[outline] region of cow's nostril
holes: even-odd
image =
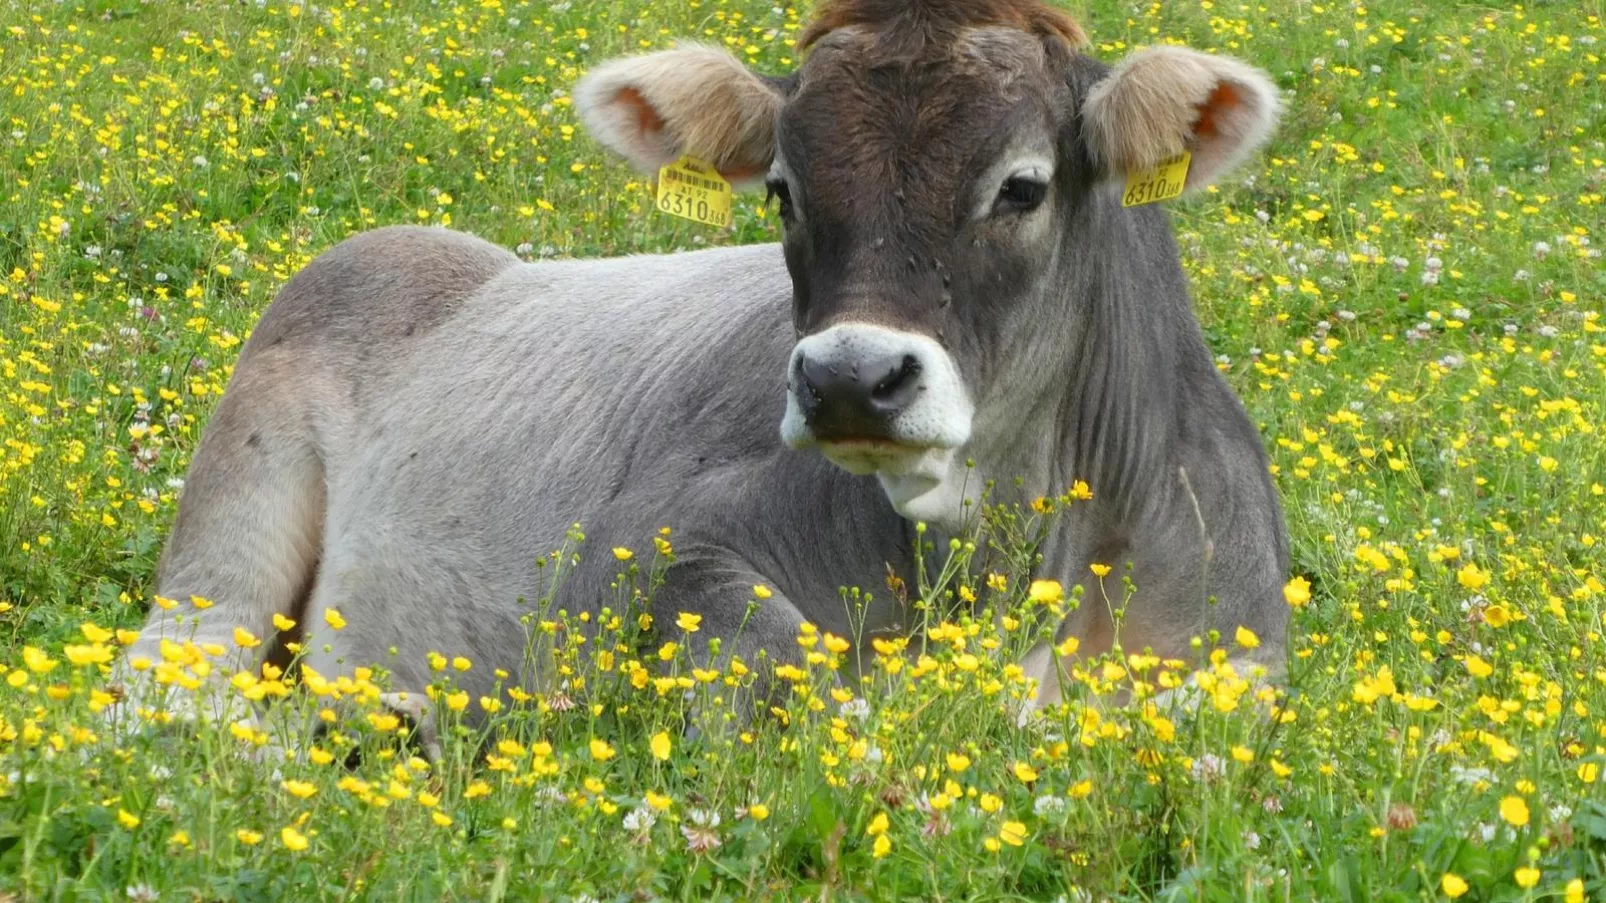
[[[913,355],[906,355],[872,388],[871,399],[876,405],[884,409],[899,409],[907,405],[909,398],[916,386],[921,370],[920,361]]]

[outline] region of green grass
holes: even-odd
[[[766,72],[786,71],[801,10],[740,2],[379,2],[331,6],[73,0],[8,6],[0,16],[0,663],[0,895],[31,899],[642,899],[857,898],[1417,900],[1467,888],[1466,900],[1606,897],[1606,660],[1602,643],[1606,517],[1606,278],[1600,264],[1606,89],[1599,0],[1498,9],[1443,2],[1092,3],[1079,11],[1104,59],[1164,39],[1241,56],[1266,68],[1292,95],[1272,147],[1210,194],[1171,206],[1202,323],[1270,448],[1309,602],[1294,613],[1288,695],[1268,702],[1205,657],[1235,638],[1201,638],[1200,662],[1088,661],[1043,724],[1019,731],[1005,710],[1023,686],[1007,664],[1026,638],[982,615],[942,617],[961,586],[995,609],[1025,605],[1032,513],[1001,513],[985,538],[1009,553],[985,566],[961,549],[946,583],[907,590],[932,602],[923,659],[869,648],[824,653],[795,679],[781,716],[686,738],[686,681],[702,712],[723,712],[744,681],[662,611],[650,632],[636,621],[663,553],[624,562],[618,626],[581,645],[551,604],[529,626],[568,670],[568,688],[509,698],[481,732],[449,728],[439,762],[411,761],[389,722],[361,703],[369,683],[295,690],[279,709],[335,719],[309,760],[273,761],[276,738],[224,724],[118,740],[101,726],[101,679],[92,626],[137,629],[189,455],[245,337],[279,285],[320,250],[360,229],[403,222],[450,223],[536,257],[622,253],[770,239],[776,227],[753,196],[739,201],[733,229],[718,232],[653,214],[646,187],[576,130],[565,92],[592,62],[688,36],[725,43]],[[1217,688],[1194,715],[1101,699],[1197,670]],[[827,671],[855,654],[866,663],[864,686],[832,687]],[[648,797],[666,807],[649,827],[637,811]]]

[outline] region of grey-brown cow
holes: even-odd
[[[537,591],[535,561],[580,521],[594,546],[641,544],[661,525],[674,525],[678,558],[658,599],[664,610],[700,612],[709,635],[735,634],[756,583],[776,588],[741,634],[736,652],[784,651],[803,620],[848,635],[838,587],[912,569],[913,520],[958,530],[985,477],[1035,498],[1087,479],[1096,498],[1071,510],[1045,545],[1041,576],[1080,581],[1091,562],[1132,562],[1137,591],[1120,629],[1123,648],[1177,656],[1200,630],[1246,625],[1261,636],[1260,661],[1275,669],[1284,651],[1286,539],[1260,439],[1203,345],[1165,212],[1119,203],[1123,175],[1190,149],[1189,189],[1205,186],[1247,155],[1273,127],[1279,99],[1265,75],[1241,63],[1170,46],[1137,51],[1112,69],[1080,53],[1076,24],[1035,0],[834,0],[805,33],[806,61],[786,78],[757,76],[720,49],[692,46],[601,64],[575,87],[574,105],[595,137],[648,173],[687,152],[779,197],[781,245],[528,265],[479,239],[442,230],[394,227],[355,236],[322,255],[289,282],[259,323],[197,451],[158,577],[158,593],[182,602],[177,612],[156,609],[131,655],[155,657],[162,636],[191,635],[229,647],[235,626],[268,637],[277,613],[317,626],[336,607],[351,625],[308,651],[307,662],[329,676],[383,661],[403,692],[428,685],[427,651],[470,656],[467,689],[489,693],[493,667],[519,668],[524,645],[518,600]],[[571,610],[604,599],[618,562],[589,554],[567,584]],[[1114,640],[1109,611],[1085,605],[1060,628],[1094,651]],[[132,692],[122,711],[153,704],[153,686],[123,667]],[[897,614],[888,605],[871,610],[869,630],[886,629]],[[1053,658],[1044,646],[1029,658],[1042,676]],[[254,667],[256,650],[236,651],[232,666]],[[191,595],[216,603],[197,613]]]

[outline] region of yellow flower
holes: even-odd
[[[1235,640],[1237,645],[1245,649],[1256,649],[1260,644],[1259,637],[1245,626],[1240,625],[1236,630],[1235,635]]]
[[[1074,499],[1083,500],[1091,500],[1093,497],[1093,493],[1087,483],[1081,480],[1076,480],[1067,494]]]
[[[1502,798],[1499,807],[1500,815],[1505,821],[1514,826],[1519,827],[1527,826],[1530,819],[1530,810],[1523,798],[1515,795]]]
[[[773,593],[771,589],[763,584],[753,586],[753,593],[756,599],[761,600],[766,600],[772,597]]]
[[[1283,589],[1284,599],[1289,606],[1296,608],[1302,607],[1310,602],[1311,596],[1310,591],[1311,585],[1307,579],[1301,576],[1296,576],[1287,582]]]
[[[1253,761],[1255,757],[1254,752],[1249,748],[1242,746],[1233,746],[1230,752],[1233,759],[1241,763],[1249,763]]]
[[[93,643],[86,645],[66,645],[63,649],[63,653],[70,663],[77,666],[108,663],[113,659],[113,653],[111,648],[101,643]]]
[[[1476,592],[1483,588],[1489,581],[1489,573],[1480,569],[1475,563],[1470,562],[1457,571],[1457,580],[1460,585],[1469,590]]]
[[[235,834],[236,839],[241,843],[249,846],[258,844],[262,841],[263,837],[261,833],[242,828],[237,830]]]
[[[1580,781],[1586,784],[1591,784],[1595,783],[1599,775],[1599,767],[1597,763],[1593,762],[1585,762],[1578,767],[1576,774]]]
[[[1030,584],[1028,596],[1030,601],[1041,604],[1049,604],[1060,601],[1065,597],[1062,585],[1057,580],[1035,580]]]
[[[431,812],[431,821],[439,827],[449,827],[454,823],[452,818],[444,813],[437,810]]]
[[[1487,662],[1477,655],[1468,655],[1464,662],[1465,669],[1474,677],[1481,679],[1490,676],[1493,672],[1493,667]]]
[[[672,746],[671,740],[667,732],[661,731],[651,737],[649,743],[651,754],[660,761],[668,760],[671,754]]]
[[[649,807],[656,811],[667,811],[672,805],[673,801],[671,797],[648,790],[643,799]]]
[[[334,608],[327,608],[324,613],[324,620],[330,628],[337,631],[343,629],[346,625],[346,621],[338,610]]]
[[[114,637],[114,632],[99,627],[91,622],[84,622],[80,627],[80,631],[87,640],[92,643],[105,643]]]
[[[878,812],[868,825],[865,832],[867,836],[875,836],[883,834],[888,830],[890,823],[888,818],[885,812]]]
[[[213,607],[215,603],[207,598],[196,595],[190,595],[190,602],[193,607],[198,610],[205,610]]]
[[[1001,810],[1003,805],[1002,799],[995,795],[988,793],[983,793],[979,800],[979,804],[983,811],[990,814],[995,813]]]
[[[824,644],[828,651],[836,654],[840,654],[847,651],[851,646],[850,642],[842,638],[830,633],[826,633],[823,640]]]
[[[1102,578],[1106,576],[1112,571],[1109,565],[1098,563],[1093,563],[1089,566],[1091,572],[1097,577]]]
[[[235,644],[241,648],[252,648],[260,645],[260,641],[254,634],[242,627],[235,627],[233,631],[233,639]]]
[[[275,613],[272,620],[273,625],[277,631],[286,632],[292,630],[296,625],[296,621],[281,614]]]
[[[141,823],[141,819],[137,816],[123,809],[119,809],[117,818],[120,824],[126,829],[131,830],[137,827]]]
[[[1496,604],[1483,609],[1483,620],[1491,626],[1497,628],[1503,627],[1512,620],[1511,611],[1502,605]]]
[[[999,839],[1012,846],[1021,846],[1027,835],[1026,828],[1023,823],[1015,821],[1005,821],[1000,828]]]
[[[677,617],[676,622],[677,626],[682,630],[688,633],[698,632],[702,616],[685,612],[681,612]]]
[[[1514,879],[1518,886],[1524,889],[1529,889],[1536,886],[1541,876],[1540,870],[1531,866],[1526,866],[1517,868],[1514,874]]]
[[[1026,783],[1030,783],[1038,780],[1038,773],[1028,764],[1024,762],[1016,762],[1013,767],[1013,772],[1019,781]]]
[[[1001,843],[996,837],[987,837],[983,842],[983,846],[987,851],[997,853],[1001,848]]]
[[[23,660],[29,671],[40,674],[47,673],[56,667],[58,663],[49,656],[43,650],[30,646],[25,646],[23,650]]]
[[[1093,788],[1093,784],[1091,780],[1084,780],[1069,787],[1067,793],[1073,799],[1081,799],[1090,795]]]
[[[615,749],[605,741],[600,739],[594,738],[589,742],[589,752],[592,759],[600,762],[604,762],[614,757],[616,753]]]
[[[1564,903],[1584,903],[1585,899],[1583,881],[1578,878],[1574,878],[1564,887]]]
[[[769,817],[770,813],[769,807],[762,803],[756,803],[749,807],[748,811],[750,816],[756,821],[763,821]]]
[[[883,834],[876,837],[872,848],[873,858],[879,859],[885,857],[891,850],[893,844],[887,835]]]
[[[286,826],[280,832],[281,841],[286,848],[293,852],[300,852],[306,850],[309,844],[309,840],[293,826]]]
[[[946,755],[946,764],[948,769],[955,773],[961,773],[967,769],[971,763],[970,758],[960,753],[950,753]]]
[[[287,792],[300,799],[308,799],[317,793],[317,786],[308,782],[296,780],[286,780],[281,783],[281,787]]]
[[[451,664],[454,670],[461,672],[466,672],[472,669],[472,662],[467,658],[462,656],[458,656],[451,659]]]
[[[630,549],[622,547],[615,547],[612,551],[615,558],[621,562],[630,560],[633,556],[633,553]]]
[[[1446,872],[1441,879],[1441,889],[1450,898],[1457,898],[1467,893],[1469,887],[1465,880],[1453,873]]]

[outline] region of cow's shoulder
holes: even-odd
[[[253,333],[253,347],[359,345],[372,352],[422,338],[446,320],[493,277],[520,262],[511,252],[466,233],[432,227],[398,226],[363,232],[345,240],[316,257],[284,286]]]

